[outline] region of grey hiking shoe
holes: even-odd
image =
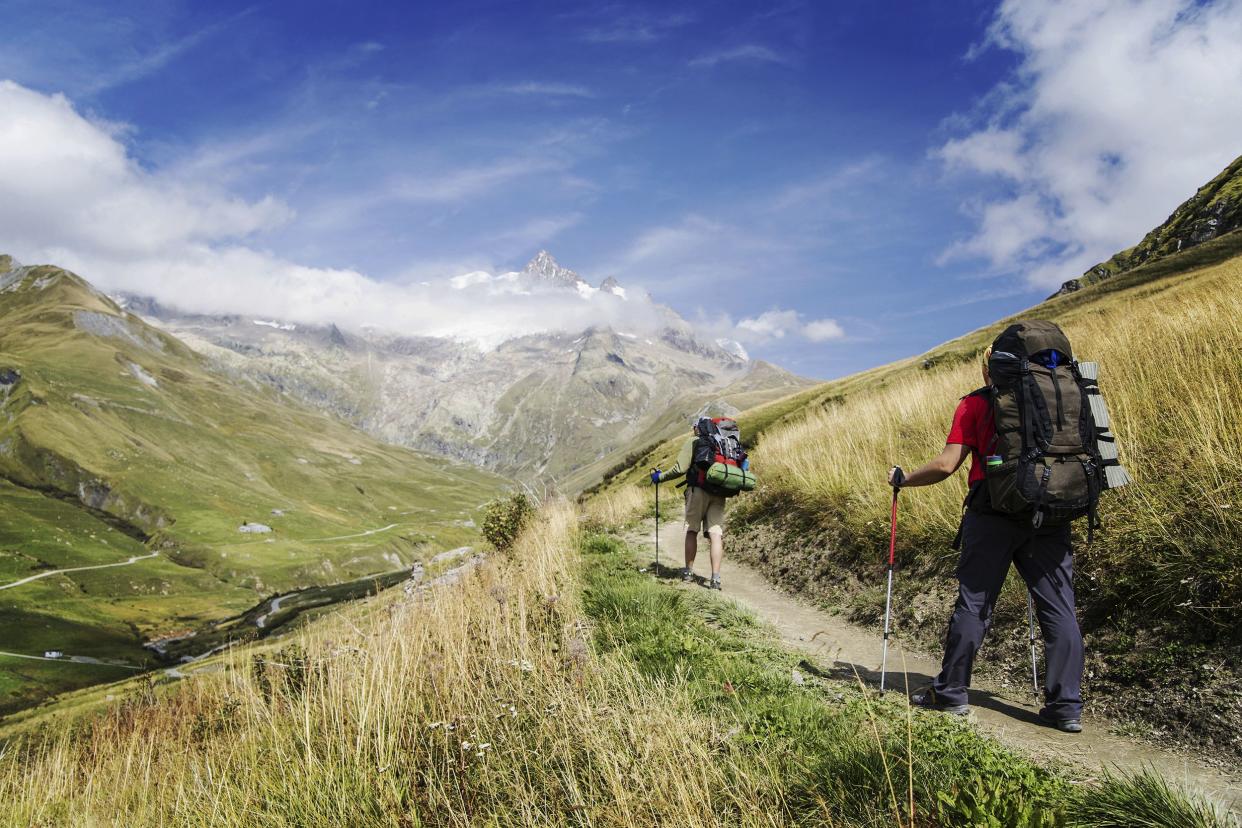
[[[1044,724],[1065,733],[1076,734],[1082,732],[1082,727],[1080,719],[1076,718],[1059,718],[1046,714],[1042,709],[1038,715],[1039,720]]]
[[[969,704],[952,704],[944,702],[938,698],[933,687],[927,686],[911,694],[910,703],[914,706],[947,713],[958,716],[966,716],[969,712]]]
[[[694,579],[693,571],[688,567],[683,567],[681,571],[681,580],[685,583],[691,583]]]
[[[713,575],[707,585],[708,588],[714,590],[722,590],[720,575]]]

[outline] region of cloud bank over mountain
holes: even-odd
[[[977,221],[977,233],[950,246],[941,261],[981,257],[999,272],[1021,271],[1033,285],[1052,287],[1137,241],[1141,231],[1161,223],[1169,210],[1238,154],[1237,136],[1242,135],[1242,1],[1200,2],[1169,0],[1030,3],[1008,0],[1001,5],[986,41],[971,52],[997,48],[1015,53],[1021,61],[1014,75],[997,84],[975,112],[964,120],[971,127],[932,152],[952,171],[980,176],[996,187],[990,195],[965,205]]]
[[[45,95],[6,80],[0,83],[0,241],[0,249],[30,263],[54,263],[79,272],[105,289],[147,295],[164,304],[198,313],[238,314],[358,328],[368,326],[408,335],[451,337],[491,346],[514,336],[598,325],[639,333],[681,323],[679,317],[641,292],[627,291],[613,280],[595,288],[575,274],[567,281],[527,274],[487,270],[385,282],[353,269],[317,267],[291,260],[263,248],[263,234],[298,221],[295,209],[276,198],[243,199],[205,178],[144,167],[126,149],[126,127],[87,118],[63,95]],[[836,322],[801,323],[791,310],[784,316],[718,323],[700,332],[755,344],[788,335],[821,342]]]

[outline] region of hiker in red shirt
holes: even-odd
[[[959,593],[949,625],[941,671],[932,684],[911,694],[911,704],[963,716],[969,712],[968,691],[975,655],[991,624],[994,606],[1012,561],[1032,594],[1045,644],[1045,705],[1038,715],[1043,722],[1064,732],[1079,733],[1082,706],[1080,691],[1084,654],[1081,634],[1076,618],[1072,574],[1071,534],[1069,524],[1039,528],[992,509],[986,483],[986,455],[993,450],[994,422],[988,389],[992,385],[988,371],[989,347],[982,358],[985,388],[964,397],[957,407],[944,450],[932,460],[901,478],[891,469],[888,484],[905,488],[937,484],[955,473],[969,453],[972,460],[969,476],[970,489],[959,535],[960,555],[956,573],[959,583]]]

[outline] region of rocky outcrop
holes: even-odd
[[[1112,278],[1140,266],[1190,249],[1242,228],[1242,155],[1216,177],[1198,190],[1195,195],[1179,206],[1165,222],[1150,232],[1136,245],[1091,268],[1080,277],[1066,281],[1053,296],[1064,295]]]
[[[585,280],[573,270],[562,267],[547,250],[540,250],[527,264],[522,272],[525,277],[560,286],[574,287],[579,284],[586,285]]]

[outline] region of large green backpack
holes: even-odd
[[[1089,533],[1097,526],[1096,507],[1101,490],[1129,482],[1118,461],[1096,380],[1099,369],[1091,363],[1085,377],[1064,332],[1053,322],[1034,320],[1015,323],[1004,330],[994,341],[988,364],[992,387],[976,392],[990,397],[996,433],[992,446],[984,450],[986,485],[992,510],[1029,519],[1034,527],[1063,524],[1089,515]],[[1097,411],[1106,421],[1097,424]]]

